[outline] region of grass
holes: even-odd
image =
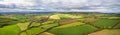
[[[52,17],[51,15],[49,19],[59,19],[61,18],[57,15],[52,15]]]
[[[28,34],[33,35],[35,35],[41,32],[50,27],[58,25],[55,23],[53,24],[49,24],[45,25],[35,28],[33,28],[29,30],[27,30]]]
[[[53,29],[49,31],[48,32],[58,35],[81,35],[90,33],[96,31],[96,28],[94,28],[89,25],[85,25],[81,26],[77,26],[65,28],[59,29]]]
[[[85,24],[86,23],[79,22],[75,22],[73,23],[72,23],[60,26],[55,28],[55,29],[64,28],[75,26],[77,26]]]
[[[54,35],[54,34],[46,32],[45,32],[41,34],[38,35]]]
[[[16,34],[20,31],[18,27],[16,26],[18,25],[8,25],[10,26],[6,26],[2,28],[0,28],[0,35],[18,35]]]
[[[37,28],[33,28],[29,30],[27,30],[27,33],[31,35],[35,35],[38,34],[38,33],[43,31],[45,29]]]
[[[26,27],[30,24],[27,22],[25,23],[17,23],[17,26],[22,30],[24,30],[28,28]]]
[[[106,19],[102,20],[99,20],[95,22],[91,23],[91,24],[101,28],[111,28],[119,22],[120,20],[115,20]]]
[[[22,34],[19,35],[27,35],[27,33],[25,32],[22,33]]]

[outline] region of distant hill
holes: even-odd
[[[80,14],[120,14],[120,13],[108,13],[96,12],[0,12],[0,14],[47,14],[58,13],[69,14],[67,13],[71,14],[75,14],[73,13]]]
[[[54,12],[52,12],[0,12],[0,14],[50,14]]]

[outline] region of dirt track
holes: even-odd
[[[120,28],[120,23],[118,24],[113,28]]]

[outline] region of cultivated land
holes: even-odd
[[[49,14],[1,14],[0,17],[0,35],[97,35],[95,34],[100,35],[111,35],[109,34],[114,35],[120,35],[119,33],[120,25],[119,27],[120,23],[120,18],[119,14],[111,14],[95,13],[51,13]]]
[[[119,24],[120,20],[110,19],[106,19],[104,20],[99,20],[92,23],[91,24],[98,27],[103,28],[112,28],[117,24]]]
[[[53,29],[49,31],[48,32],[58,35],[85,35],[92,32],[96,31],[97,29],[89,25],[83,25],[81,26],[75,26],[66,28],[58,29]],[[65,32],[66,32],[66,33],[65,34]]]
[[[120,35],[119,31],[120,33],[120,29],[106,29],[96,32],[95,32],[87,35]]]

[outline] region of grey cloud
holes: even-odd
[[[60,11],[64,10],[65,11],[69,11],[74,9],[81,10],[95,10],[99,9],[97,10],[101,9],[99,10],[104,9],[110,11],[114,11],[112,10],[117,11],[119,11],[120,7],[119,8],[120,4],[120,0],[55,0],[51,1],[47,0],[32,0],[32,3],[36,3],[34,4],[36,5],[32,6],[27,5],[29,6],[23,6],[25,5],[21,6],[17,5],[18,4],[13,4],[5,6],[6,5],[0,5],[0,8],[10,8],[23,9],[36,10],[50,11],[53,10],[51,11],[55,10]],[[70,2],[67,2],[68,1]],[[79,3],[79,1],[80,1],[80,2]]]

